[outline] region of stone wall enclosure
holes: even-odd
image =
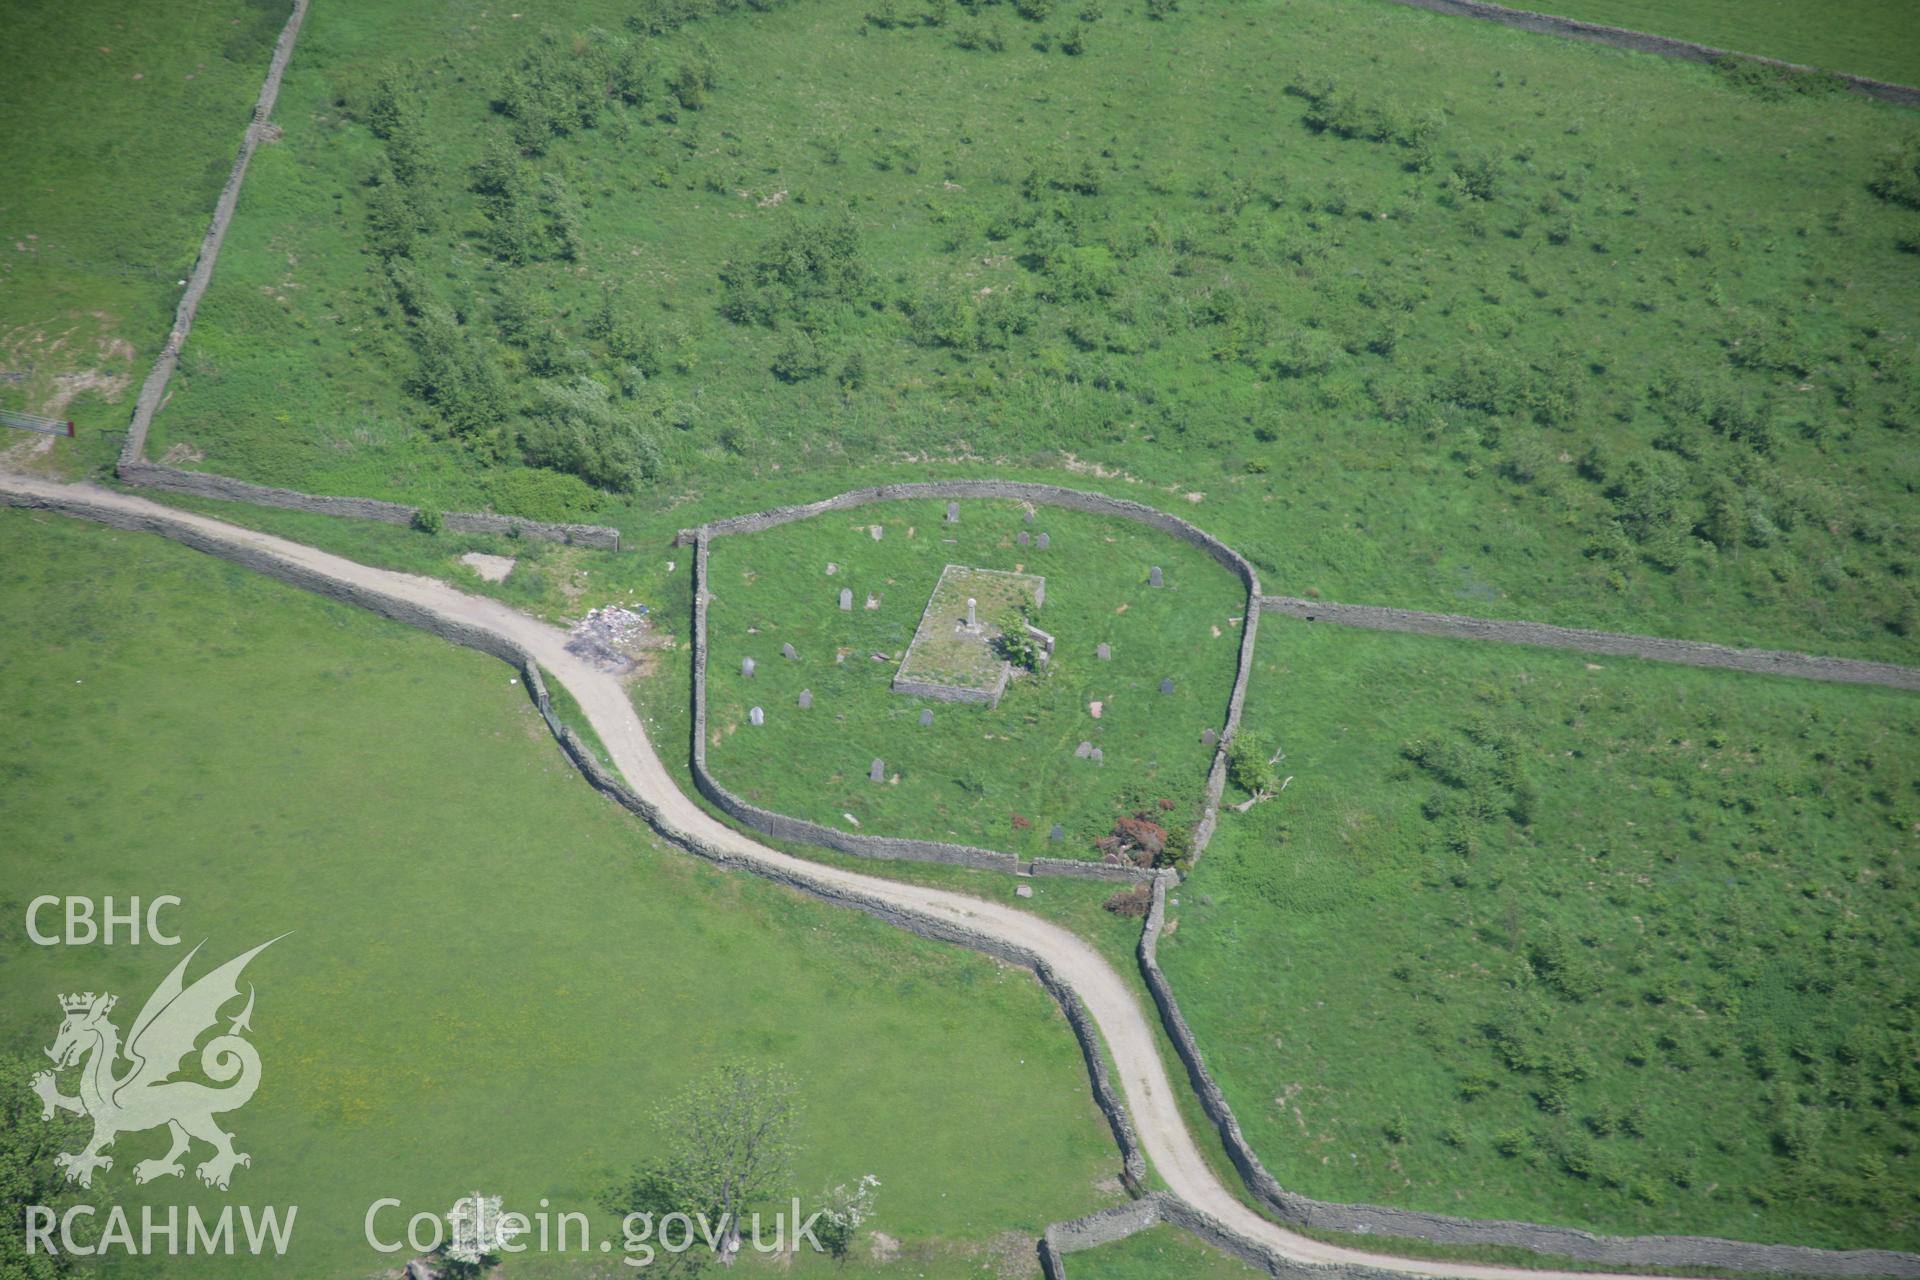
[[[1142,504],[1098,493],[1030,482],[957,480],[893,485],[847,492],[818,502],[732,517],[680,532],[678,543],[694,545],[692,771],[699,792],[728,816],[761,833],[870,858],[932,862],[1036,875],[1061,875],[1121,881],[1147,881],[1154,873],[1142,868],[1043,858],[1024,863],[1011,854],[950,843],[850,833],[755,806],[730,791],[711,774],[706,762],[708,552],[714,537],[758,532],[831,512],[879,502],[921,499],[1009,499],[1112,516],[1146,524],[1201,548],[1238,577],[1247,590],[1247,604],[1234,682],[1205,787],[1201,818],[1194,829],[1194,855],[1197,860],[1212,836],[1225,783],[1227,750],[1237,728],[1250,674],[1259,613],[1260,585],[1252,565],[1223,542],[1186,521]]]

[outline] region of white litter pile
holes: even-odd
[[[632,608],[609,605],[593,609],[570,628],[567,650],[610,671],[625,672],[633,666],[634,650],[649,625],[647,605],[639,605]]]

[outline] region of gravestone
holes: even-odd
[[[1218,734],[1210,727],[1201,734],[1201,741],[1206,745],[1212,747],[1218,740]]]
[[[1022,547],[1027,547],[1030,542],[1030,535],[1026,530],[1022,529],[1017,533],[1017,544]]]
[[[1109,661],[1111,657],[1111,646],[1107,643],[1103,642],[1098,645],[1096,650],[1097,658],[1102,661]]]
[[[746,657],[742,659],[741,670],[743,677],[751,677],[754,675],[756,668],[755,660],[751,657]]]
[[[750,724],[757,727],[763,725],[765,718],[763,709],[759,706],[755,706],[750,709],[749,718]]]
[[[975,597],[967,597],[967,605],[966,626],[969,631],[978,630],[976,612],[977,602]]]
[[[931,709],[923,709],[920,714],[919,718],[919,722],[922,727],[927,727],[933,725],[933,713]]]
[[[841,611],[851,611],[853,607],[853,594],[850,589],[843,588],[839,595],[839,607]]]
[[[885,769],[883,761],[876,757],[871,763],[869,773],[869,781],[875,783],[881,783],[885,781]]]
[[[1063,825],[1056,823],[1052,825],[1048,841],[1056,843],[1063,842],[1065,835]]]
[[[794,647],[791,643],[784,643],[781,650],[782,656],[789,660],[796,660],[798,655]]]
[[[1174,683],[1171,677],[1166,677],[1161,682],[1159,687],[1161,694],[1170,694],[1174,692]]]
[[[1035,602],[1036,608],[1044,607],[1046,593],[1044,580],[1035,587]]]
[[[1155,565],[1150,570],[1149,585],[1154,588],[1159,588],[1164,586],[1163,573],[1161,566]]]
[[[1050,538],[1048,533],[1041,532],[1037,535],[1036,544],[1038,550],[1045,551],[1050,548]]]
[[[1074,754],[1077,759],[1087,759],[1091,754],[1093,749],[1092,744],[1088,741],[1083,740],[1077,746]]]
[[[1090,754],[1090,758],[1094,764],[1103,764],[1104,758],[1102,749],[1095,747]]]
[[[802,690],[798,697],[797,703],[800,709],[810,709],[813,699],[813,697],[810,690]]]
[[[1031,526],[1034,520],[1034,510],[1030,507],[1023,512],[1023,522]]]
[[[948,502],[946,510],[946,521],[949,523],[957,523],[959,519],[959,510],[957,502]]]

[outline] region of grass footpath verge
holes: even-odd
[[[436,1213],[479,1184],[508,1202],[591,1210],[604,1182],[653,1154],[655,1102],[728,1056],[781,1062],[802,1083],[805,1111],[794,1190],[804,1197],[871,1171],[883,1180],[874,1227],[899,1243],[898,1263],[880,1269],[860,1244],[851,1274],[893,1274],[898,1267],[959,1280],[1055,1221],[1118,1201],[1111,1136],[1088,1096],[1080,1053],[1057,1008],[1026,974],[662,849],[629,816],[583,786],[504,665],[155,539],[23,513],[0,513],[0,598],[22,623],[0,666],[12,695],[4,711],[5,842],[10,850],[5,909],[18,917],[33,894],[180,895],[179,931],[218,959],[291,929],[248,970],[259,991],[253,1026],[265,1069],[259,1096],[227,1120],[254,1159],[234,1184],[249,1202],[301,1205],[294,1250],[276,1274],[319,1278],[388,1265],[361,1241],[364,1210],[381,1195]],[[0,997],[0,1047],[29,1055],[52,1041],[60,991],[112,989],[133,1010],[179,956],[149,947],[40,948],[15,935],[0,942],[11,977]],[[130,1169],[160,1138],[127,1134],[96,1191],[129,1206],[225,1202],[193,1182],[131,1185]],[[252,1275],[251,1259],[129,1263],[128,1275]],[[525,1256],[513,1266],[527,1276],[576,1274],[582,1260]]]
[[[1216,1249],[1177,1227],[1155,1226],[1120,1241],[1064,1256],[1067,1280],[1204,1280],[1247,1280],[1268,1274]]]
[[[1612,1234],[1704,1234],[1832,1247],[1912,1248],[1915,1099],[1912,951],[1920,943],[1906,915],[1919,784],[1911,695],[1428,638],[1332,630],[1267,618],[1245,723],[1287,751],[1280,770],[1294,779],[1281,798],[1225,818],[1161,947],[1162,964],[1253,1147],[1281,1184],[1318,1198],[1563,1223]]]

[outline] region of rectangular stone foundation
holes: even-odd
[[[993,645],[1002,633],[992,619],[1020,605],[1036,606],[1044,597],[1044,577],[948,564],[934,587],[913,638],[890,685],[894,692],[944,701],[997,706],[1011,675],[1011,666],[994,652]],[[975,599],[974,627],[967,627],[967,599]]]

